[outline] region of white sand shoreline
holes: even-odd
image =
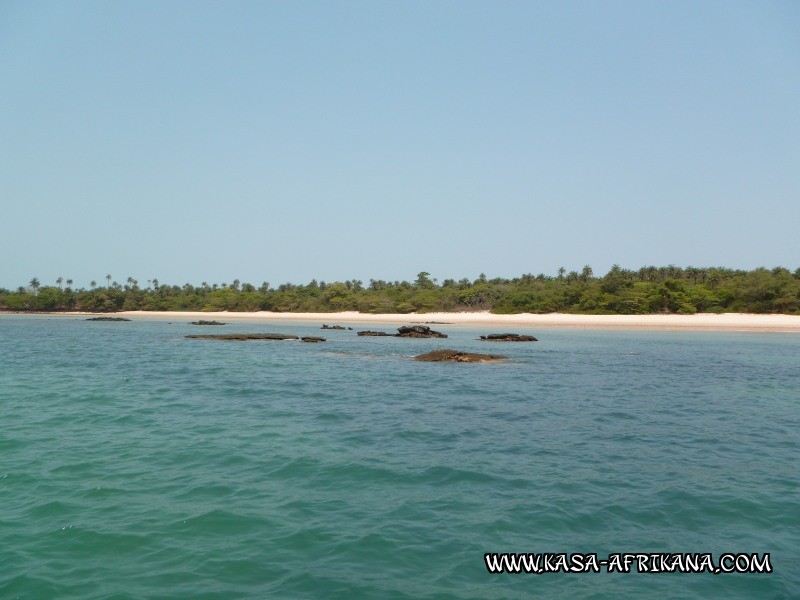
[[[785,332],[800,333],[800,316],[792,315],[726,313],[721,314],[669,315],[588,315],[555,313],[541,314],[496,315],[487,312],[385,314],[371,314],[355,312],[323,313],[225,312],[172,312],[128,311],[113,314],[133,318],[149,318],[181,320],[193,320],[200,319],[233,322],[315,322],[333,325],[346,323],[405,324],[434,322],[466,326],[484,326],[502,329],[510,327],[523,328],[560,328],[581,329],[666,330]]]
[[[230,323],[265,322],[325,323],[329,325],[357,323],[367,325],[372,324],[395,325],[431,323],[435,330],[435,324],[492,327],[494,332],[503,332],[510,327],[527,329],[540,328],[631,330],[659,330],[768,332],[800,333],[800,315],[760,314],[739,313],[680,315],[591,315],[562,313],[498,315],[485,312],[383,314],[373,314],[351,311],[335,313],[281,313],[265,311],[254,312],[146,311],[123,311],[114,313],[71,312],[67,313],[0,313],[0,316],[11,314],[28,315],[45,314],[51,316],[75,317],[94,316],[114,316],[138,319],[188,321],[201,319],[222,321]]]

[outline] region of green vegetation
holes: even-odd
[[[490,310],[495,313],[522,313],[647,314],[654,313],[739,312],[800,314],[800,268],[793,272],[781,267],[748,271],[717,268],[644,267],[634,271],[615,266],[603,276],[595,276],[591,268],[586,265],[580,273],[560,268],[556,276],[526,274],[514,279],[488,279],[483,273],[475,281],[446,279],[440,284],[426,272],[419,273],[415,282],[372,280],[365,286],[358,280],[329,283],[312,281],[306,285],[283,284],[273,289],[266,281],[258,287],[235,280],[229,284],[174,285],[160,284],[157,279],[148,280],[146,288],[141,288],[135,279],[128,277],[125,286],[113,281],[111,275],[106,275],[107,286],[98,288],[94,280],[89,289],[72,289],[72,279],[57,278],[56,285],[44,285],[35,277],[15,291],[0,289],[0,309],[29,311],[53,311],[74,310],[102,312],[124,310],[203,311],[223,311],[332,312],[354,310],[370,313],[395,313],[480,310]]]

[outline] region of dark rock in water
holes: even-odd
[[[300,338],[302,342],[311,343],[325,342],[327,338],[308,336]]]
[[[506,359],[508,356],[488,354],[471,353],[459,351],[451,349],[437,350],[424,354],[416,356],[414,360],[426,362],[463,362],[467,363],[488,362]]]
[[[447,338],[447,335],[430,329],[429,327],[422,325],[414,325],[410,326],[405,326],[398,328],[398,333],[394,334],[378,331],[363,331],[357,332],[357,335],[362,336],[389,336],[398,337],[421,338]]]
[[[334,330],[343,330],[347,329],[343,326],[337,325],[330,326],[326,324],[323,324],[321,328],[321,329]]]
[[[539,341],[534,336],[514,334],[512,333],[506,333],[502,334],[491,334],[484,336],[480,336],[481,341],[495,341],[518,342],[532,342]]]
[[[434,331],[428,327],[423,325],[415,325],[411,326],[405,326],[398,328],[398,333],[396,337],[427,338],[447,338],[448,336],[440,332]]]
[[[93,321],[114,322],[126,322],[131,320],[127,318],[117,317],[95,317],[93,318],[87,318],[86,321]]]
[[[237,340],[297,340],[298,336],[294,335],[274,333],[243,333],[235,334],[222,334],[200,335],[187,335],[186,338],[195,339]]]
[[[454,323],[448,322],[444,322],[430,321],[426,321],[428,322],[424,322],[424,324],[443,324],[447,325],[452,324]]]
[[[225,325],[226,323],[219,322],[217,321],[212,321],[200,320],[198,321],[190,322],[191,325],[208,326],[212,326]]]

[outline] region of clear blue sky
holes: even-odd
[[[800,267],[800,8],[797,1],[577,2],[233,2],[5,1],[0,7],[0,286],[15,288],[36,276],[49,285],[60,275],[83,287],[109,273],[122,283],[129,276],[172,283],[338,280],[355,278],[412,279],[423,269],[436,277],[512,276],[592,266],[599,274],[615,263],[628,268],[656,265]]]

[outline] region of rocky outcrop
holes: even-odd
[[[538,341],[536,337],[527,335],[522,335],[510,333],[505,333],[501,334],[491,334],[484,336],[480,336],[480,340],[485,341],[493,341],[516,342],[533,342]]]
[[[87,318],[86,321],[92,321],[113,322],[126,322],[131,321],[131,319],[120,317],[94,317],[92,318]]]
[[[352,327],[346,327],[338,325],[328,326],[330,325],[323,324],[321,328],[321,329],[328,330],[352,330]]]
[[[380,331],[361,331],[357,332],[357,336],[386,336],[412,338],[447,338],[448,336],[440,332],[431,330],[429,327],[422,325],[412,325],[398,328],[398,334],[393,334]]]
[[[467,363],[490,362],[507,359],[507,356],[464,352],[451,349],[437,350],[424,354],[416,356],[414,360],[425,362],[462,362]]]
[[[216,321],[198,320],[200,321],[196,321],[190,322],[191,325],[206,326],[214,326],[225,325],[226,323]]]
[[[310,343],[314,343],[325,342],[326,338],[321,337],[307,336],[301,338],[301,342]]]
[[[298,336],[294,335],[274,333],[234,333],[232,334],[193,335],[184,336],[187,338],[194,339],[238,340],[295,340],[299,339]]]
[[[398,333],[395,337],[426,338],[447,338],[448,336],[440,332],[431,330],[429,327],[422,325],[414,325],[410,326],[405,326],[398,328]]]

